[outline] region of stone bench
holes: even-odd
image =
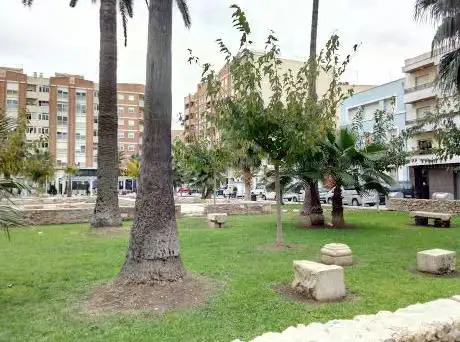
[[[210,227],[213,228],[223,228],[227,217],[227,214],[223,213],[212,213],[207,215],[208,222]]]
[[[456,268],[456,252],[442,249],[432,249],[423,251],[417,253],[417,270],[423,272],[431,273],[440,275],[447,274],[454,272]]]
[[[343,298],[346,294],[344,278],[344,271],[341,266],[333,265],[326,265],[312,261],[302,260],[293,261],[294,271],[294,280],[291,285],[294,290],[307,298],[311,298],[318,301],[331,301]]]
[[[431,212],[413,211],[410,212],[410,217],[413,217],[415,220],[415,224],[419,226],[427,226],[428,224],[429,219],[435,220],[434,221],[434,226],[437,227],[442,227],[449,228],[450,226],[450,221],[452,216],[451,214]]]

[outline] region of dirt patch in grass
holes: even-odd
[[[218,284],[203,276],[188,274],[183,280],[175,283],[159,284],[154,286],[142,285],[117,285],[112,282],[98,287],[94,289],[87,307],[87,313],[98,315],[100,314],[121,312],[126,313],[135,313],[138,311],[147,311],[158,314],[164,313],[168,311],[193,308],[204,303],[212,296],[216,294],[219,288]]]
[[[334,303],[358,301],[360,298],[358,294],[351,293],[347,289],[347,294],[344,298],[337,300],[320,302],[310,298],[306,298],[306,297],[300,294],[293,289],[292,288],[290,283],[284,283],[278,284],[273,286],[272,289],[282,297],[285,299],[294,301],[297,303],[313,305],[318,305]]]
[[[270,244],[258,246],[257,245],[256,250],[263,251],[275,252],[276,251],[285,251],[290,250],[301,249],[305,247],[306,246],[292,243],[290,244],[284,245]]]
[[[451,279],[460,278],[460,273],[459,271],[455,271],[448,274],[435,274],[424,272],[419,271],[414,267],[408,269],[408,271],[413,274],[419,276],[431,278],[440,278]]]

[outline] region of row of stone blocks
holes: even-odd
[[[351,249],[347,245],[334,243],[326,245],[321,249],[321,263],[305,260],[293,261],[294,271],[294,280],[291,285],[294,290],[307,298],[311,298],[318,301],[331,301],[338,300],[346,296],[346,292],[343,266],[351,265],[353,262]],[[449,274],[455,271],[456,265],[456,252],[440,249],[433,249],[417,253],[417,271],[424,272],[440,275]]]
[[[382,311],[374,315],[360,315],[351,320],[333,320],[324,324],[318,323],[312,323],[306,326],[301,324],[294,327],[290,327],[280,333],[266,333],[252,340],[252,342],[460,342],[460,296],[455,296],[450,299],[440,299],[422,304],[411,305],[403,309],[399,309],[394,312]],[[233,342],[241,342],[239,339]]]

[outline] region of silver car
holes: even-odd
[[[342,200],[344,205],[360,206],[367,205],[371,206],[376,205],[379,199],[378,193],[374,191],[370,191],[370,192],[361,196],[354,188],[342,188]],[[327,193],[326,199],[327,203],[332,204],[332,199],[334,188]]]

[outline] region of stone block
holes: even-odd
[[[299,293],[309,298],[319,301],[329,301],[341,299],[345,296],[346,292],[344,278],[344,271],[342,267],[334,265],[326,265],[319,263],[305,260],[293,261],[294,271],[294,280],[292,283],[292,288]]]
[[[348,266],[353,264],[352,252],[349,246],[345,244],[339,243],[332,243],[324,245],[321,251],[321,262],[328,265]]]
[[[432,249],[423,251],[417,253],[417,270],[423,272],[435,274],[447,274],[451,273],[455,271],[456,263],[456,252],[442,249]]]
[[[227,214],[225,213],[212,213],[207,215],[208,223],[209,227],[214,228],[221,228],[224,226],[227,216]]]

